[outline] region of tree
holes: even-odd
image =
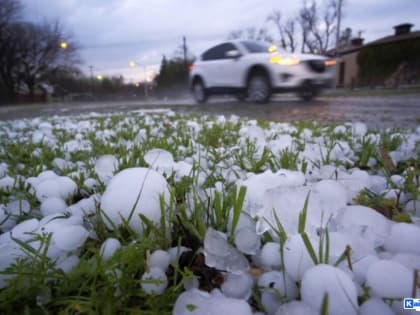
[[[282,16],[280,10],[275,10],[267,17],[267,21],[274,23],[277,29],[280,36],[280,47],[291,52],[295,52],[297,45],[295,30],[295,19],[288,19],[283,25],[282,20]]]
[[[24,29],[21,39],[22,44],[21,48],[22,52],[20,75],[21,74],[22,80],[28,89],[31,96],[34,94],[34,89],[36,84],[47,80],[50,75],[61,69],[70,69],[79,62],[76,52],[76,46],[69,37],[65,35],[58,21],[53,23],[45,23],[41,25],[26,23]],[[62,40],[68,44],[66,49],[59,47]]]
[[[228,40],[249,40],[262,41],[266,42],[271,43],[273,42],[273,38],[271,36],[265,28],[261,28],[257,29],[256,27],[249,27],[249,28],[242,30],[237,30],[231,31],[229,35],[228,36]]]
[[[77,45],[71,40],[71,36],[65,33],[61,25],[57,22],[37,24],[21,21],[18,18],[22,8],[17,0],[0,0],[0,83],[7,92],[8,100],[12,101],[19,92],[26,87],[30,95],[33,95],[37,84],[45,83],[52,74],[60,69],[70,69],[75,67],[79,62],[77,55]],[[67,42],[67,48],[63,49],[59,46],[62,41]]]
[[[17,19],[22,9],[21,3],[19,1],[15,0],[0,0],[0,31],[8,24]]]
[[[339,47],[346,46],[350,45],[352,37],[352,30],[349,26],[342,31],[340,36],[339,37]]]
[[[299,12],[298,20],[302,31],[302,42],[301,51],[304,52],[308,51],[311,53],[326,53],[331,46],[331,39],[336,31],[336,22],[338,14],[338,5],[337,0],[329,0],[321,12],[315,0],[303,0],[302,7]]]

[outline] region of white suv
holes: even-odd
[[[196,102],[201,103],[206,101],[208,96],[212,94],[234,94],[238,100],[248,99],[253,102],[262,103],[269,101],[272,93],[289,92],[296,92],[303,100],[309,100],[316,96],[322,89],[331,86],[335,73],[335,61],[318,55],[279,53],[274,46],[269,46],[259,42],[249,41],[231,41],[214,46],[203,53],[190,69],[190,87]]]

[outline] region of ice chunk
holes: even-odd
[[[177,299],[172,314],[175,315],[219,315],[223,314],[236,315],[253,315],[249,305],[246,301],[242,300],[224,297],[223,295],[211,295],[205,292],[194,289],[182,293]]]
[[[188,248],[183,246],[179,246],[181,247],[173,247],[169,249],[167,251],[170,257],[170,262],[172,263],[178,261],[179,257],[185,252],[190,251],[192,250]]]
[[[75,255],[66,256],[64,255],[57,260],[56,265],[57,268],[62,270],[66,273],[68,273],[74,269],[77,265],[79,262],[79,257]]]
[[[144,155],[144,159],[147,164],[154,169],[158,170],[162,170],[166,172],[171,170],[174,166],[174,160],[172,154],[168,151],[161,149],[153,149],[149,151]]]
[[[5,206],[0,204],[0,227],[1,231],[8,231],[16,225],[17,218],[16,215],[15,215],[9,211],[7,209]]]
[[[358,314],[357,290],[352,280],[347,273],[333,266],[321,264],[311,268],[305,272],[302,281],[301,291],[302,301],[314,308],[318,312],[320,312],[323,299],[325,294],[327,294],[329,299],[328,308],[328,314],[341,315],[354,315]]]
[[[290,150],[292,149],[293,139],[290,135],[279,135],[275,140],[271,140],[268,144],[268,146],[271,150],[273,153],[278,155],[283,151],[287,149]]]
[[[23,221],[15,226],[14,227],[11,231],[11,237],[24,241],[34,237],[33,236],[32,233],[37,230],[39,226],[39,222],[38,220],[34,218],[35,219],[30,219]]]
[[[91,189],[95,189],[99,185],[98,181],[92,178],[87,178],[84,182],[83,184],[86,188]]]
[[[355,278],[355,279],[359,285],[363,285],[365,283],[366,279],[367,270],[368,270],[370,265],[379,260],[376,256],[372,255],[368,255],[353,261],[352,265]]]
[[[155,171],[147,168],[129,168],[120,172],[113,177],[107,186],[105,191],[101,199],[101,205],[103,212],[103,219],[108,228],[112,229],[114,225],[120,226],[123,222],[122,218],[129,221],[130,227],[141,236],[143,229],[142,222],[140,218],[140,214],[145,216],[154,223],[158,225],[161,219],[160,198],[168,205],[170,197],[168,185],[164,177]],[[108,221],[111,220],[112,224]]]
[[[155,250],[150,256],[150,267],[158,267],[164,271],[167,269],[170,263],[170,256],[166,251],[160,250]]]
[[[387,304],[382,300],[378,298],[371,298],[366,301],[360,306],[360,315],[395,315],[395,314],[388,304]]]
[[[88,237],[89,233],[86,229],[81,226],[77,225],[72,225],[68,226],[63,226],[55,230],[53,234],[52,239],[56,246],[60,249],[65,251],[69,251],[74,250],[82,246]]]
[[[235,239],[234,239],[236,247],[239,251],[245,254],[254,255],[259,250],[260,246],[260,238],[257,234],[254,226],[253,230],[252,228],[242,228],[236,231],[235,234]]]
[[[356,205],[357,206],[347,206],[341,209],[335,220],[338,230],[345,232],[354,233],[363,237],[367,240],[373,242],[377,246],[382,246],[388,236],[392,222],[376,211],[368,207]]]
[[[4,177],[7,173],[8,169],[8,165],[6,163],[2,162],[0,164],[0,178]]]
[[[281,267],[280,243],[271,242],[267,242],[262,248],[259,254],[260,259],[262,266],[277,269]]]
[[[40,209],[40,210],[44,217],[45,216],[51,215],[51,214],[64,213],[67,207],[66,203],[62,198],[58,197],[51,197],[44,199],[41,204]]]
[[[275,314],[276,315],[317,315],[320,314],[313,309],[307,304],[303,302],[299,301],[291,301],[280,306]]]
[[[102,155],[96,162],[94,168],[95,172],[98,176],[99,180],[104,183],[107,184],[114,174],[118,167],[118,161],[115,156],[111,155]]]
[[[284,248],[284,256],[285,270],[288,275],[296,282],[301,280],[306,270],[312,267],[314,263],[309,254],[304,243],[300,234],[295,234],[290,236],[286,242]],[[313,247],[314,248],[318,248],[318,240],[310,237],[310,241]]]
[[[101,246],[100,251],[100,255],[104,261],[109,260],[121,246],[121,244],[119,240],[115,238],[107,238],[103,243]]]
[[[19,199],[15,200],[9,201],[7,205],[6,206],[7,211],[12,214],[18,216],[23,215],[21,214],[27,213],[29,212],[31,207],[28,201],[23,199]]]
[[[15,181],[12,177],[8,176],[6,176],[0,179],[0,192],[1,190],[6,191],[10,191],[13,187]]]
[[[392,252],[399,253],[407,253],[420,254],[420,228],[412,224],[404,223],[396,223],[391,227],[391,231],[386,239],[385,246],[386,249]]]
[[[293,187],[302,185],[305,181],[303,173],[291,171],[284,170],[280,170],[274,174],[269,170],[268,170],[263,173],[253,176],[244,181],[238,181],[238,186],[244,186],[248,189],[245,198],[245,203],[244,207],[251,215],[255,216],[257,210],[263,203],[264,195],[267,190],[277,187]]]
[[[347,193],[345,188],[342,184],[335,180],[322,180],[318,182],[313,186],[313,192],[318,193],[320,197],[322,205],[325,210],[325,218],[328,219],[330,215],[335,215],[338,210],[342,207],[346,206],[348,200]]]
[[[70,197],[75,194],[77,190],[77,186],[73,180],[68,177],[60,176],[61,177],[50,178],[40,181],[39,184],[34,187],[36,192],[36,198],[41,202],[50,197],[55,197],[59,198],[66,199]]]
[[[296,299],[298,295],[298,291],[295,283],[290,277],[290,276],[283,272],[277,271],[270,271],[262,274],[258,279],[258,286],[261,291],[269,292],[274,294],[278,296],[278,294],[288,300]]]
[[[329,217],[332,208],[324,208],[320,194],[315,192],[310,192],[310,187],[306,186],[291,188],[278,188],[267,191],[264,195],[264,207],[258,210],[257,233],[261,234],[269,230],[274,238],[278,237],[272,230],[271,225],[267,223],[270,222],[275,225],[276,219],[274,212],[284,228],[287,234],[292,234],[297,232],[298,226],[298,218],[304,206],[306,198],[309,196],[307,212],[307,217],[305,229],[308,234],[312,234],[316,233],[317,229],[325,225]]]
[[[244,273],[236,274],[228,273],[223,282],[221,289],[225,296],[227,297],[246,300],[251,296],[252,290],[252,286],[253,282],[251,277],[248,273]]]
[[[361,122],[354,122],[352,125],[352,132],[354,137],[361,137],[365,136],[367,132],[367,128],[366,124],[365,124]]]
[[[214,229],[210,227],[211,228],[208,228],[205,235],[204,244],[204,248],[206,253],[224,257],[228,255],[230,250],[230,247],[227,241],[227,238],[225,234]]]
[[[221,232],[215,230],[210,227],[207,231],[205,236],[204,243],[204,251],[206,264],[210,267],[212,267],[230,272],[239,273],[247,270],[249,266],[247,259],[235,248],[231,246],[227,243],[227,238],[225,234]]]
[[[142,275],[141,280],[141,286],[146,293],[149,294],[159,294],[163,293],[167,286],[168,282],[167,276],[163,270],[157,267],[153,267],[148,271],[147,271]]]
[[[406,267],[411,270],[420,270],[420,255],[416,254],[404,253],[400,253],[391,258],[392,261],[395,261]]]
[[[413,273],[407,268],[395,261],[383,260],[375,262],[370,265],[366,275],[366,285],[370,287],[371,289],[372,296],[391,298],[401,298],[410,296],[413,283]]]

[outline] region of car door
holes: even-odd
[[[201,72],[205,82],[206,87],[214,87],[220,85],[220,75],[218,70],[220,61],[220,52],[222,44],[211,48],[206,51],[202,54]]]
[[[244,66],[242,60],[242,53],[240,49],[232,43],[227,43],[224,47],[223,57],[220,60],[219,65],[218,63],[219,71],[221,76],[220,80],[223,87],[237,87],[241,86],[243,73],[244,71]],[[238,55],[233,57],[225,54],[230,51],[236,51]]]
[[[202,58],[204,66],[203,67],[203,73],[205,73],[205,79],[207,87],[223,87],[230,86],[228,78],[231,68],[233,64],[233,59],[227,56],[225,53],[236,48],[232,43],[224,43],[214,47],[203,53]]]

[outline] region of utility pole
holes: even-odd
[[[183,36],[183,43],[182,47],[183,51],[184,67],[187,68],[187,51],[186,38],[187,37]]]
[[[339,44],[340,34],[341,18],[342,0],[338,0],[337,13],[337,25],[336,42],[336,56],[338,56]]]

